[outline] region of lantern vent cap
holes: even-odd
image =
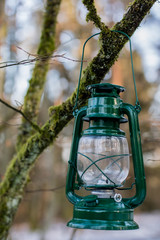
[[[87,90],[91,92],[92,97],[101,96],[119,97],[120,92],[124,92],[125,90],[125,88],[121,86],[117,85],[115,85],[108,83],[100,83],[102,84],[97,84],[89,85],[87,88]]]

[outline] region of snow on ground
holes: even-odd
[[[107,231],[85,230],[77,230],[73,238],[73,240],[125,240],[160,240],[160,212],[157,212],[153,213],[149,213],[151,214],[146,213],[138,215],[135,215],[135,221],[139,224],[140,228],[140,229],[136,230],[124,231]],[[65,223],[54,223],[49,226],[49,228],[44,231],[40,230],[34,231],[29,230],[27,223],[25,226],[25,224],[14,226],[11,230],[9,239],[14,240],[71,240],[71,237],[73,229],[66,227]]]

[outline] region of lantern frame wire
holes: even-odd
[[[128,116],[129,120],[129,126],[131,134],[130,136],[132,148],[132,154],[134,161],[134,171],[136,175],[135,178],[135,183],[133,183],[132,184],[130,188],[126,188],[127,191],[128,190],[133,188],[134,184],[136,185],[136,195],[133,197],[128,199],[124,199],[124,202],[127,206],[130,205],[130,207],[134,208],[138,206],[144,200],[146,192],[144,171],[142,161],[141,143],[139,130],[138,117],[138,113],[135,108],[135,107],[129,104],[125,103],[124,102],[121,108],[121,111]],[[67,180],[67,184],[66,193],[68,198],[73,204],[80,201],[81,197],[76,194],[75,194],[73,189],[80,189],[83,184],[78,174],[77,175],[77,180],[78,184],[74,183],[74,181],[77,171],[77,167],[76,162],[77,154],[76,149],[78,149],[78,144],[80,136],[80,134],[82,130],[82,120],[86,115],[86,111],[87,107],[84,107],[79,110],[77,115],[75,119],[75,123],[74,127],[72,145],[70,158],[69,162],[68,162],[70,166],[69,173]],[[139,164],[139,160],[135,157],[135,153],[138,154],[138,158],[140,158],[141,164],[140,166]],[[70,180],[69,180],[71,176],[74,176],[71,182]],[[71,159],[75,159],[72,162]],[[77,132],[77,134],[74,133]]]
[[[113,188],[117,187],[117,183],[116,185],[115,182],[110,179],[100,168],[96,163],[102,160],[109,158],[112,160],[112,163],[109,164],[109,166],[107,166],[107,170],[108,169],[114,164],[116,164],[122,171],[122,169],[117,162],[121,160],[124,156],[130,156],[130,154],[122,154],[118,155],[106,156],[104,154],[105,157],[98,159],[94,161],[89,157],[79,152],[77,153],[79,154],[88,159],[88,160],[92,162],[88,167],[87,165],[87,168],[82,172],[81,176],[79,176],[83,182],[82,177],[87,170],[92,166],[94,165],[101,173],[101,174],[105,176],[106,178],[107,179],[115,185],[106,185],[107,189],[109,187],[113,187]],[[115,160],[111,159],[113,158],[116,157],[121,157]],[[102,184],[101,187],[104,187]],[[95,152],[94,154],[96,154]],[[99,155],[98,153],[97,155]],[[101,153],[100,155],[102,155]],[[97,185],[96,186],[97,188]]]
[[[79,139],[80,139],[83,127],[83,120],[87,113],[87,105],[79,110],[75,119],[71,149],[68,172],[67,176],[66,193],[68,199],[73,205],[74,203],[73,219],[68,222],[67,226],[74,228],[88,229],[105,230],[126,230],[137,229],[138,225],[133,219],[133,213],[134,209],[141,204],[144,200],[146,193],[146,185],[144,171],[142,152],[141,145],[139,126],[138,121],[138,113],[135,107],[130,104],[126,103],[122,103],[120,107],[120,113],[125,114],[128,116],[130,132],[130,137],[132,149],[132,153],[134,165],[135,181],[136,182],[132,184],[131,188],[136,184],[136,194],[132,197],[119,199],[121,200],[119,202],[117,198],[102,198],[95,195],[94,194],[85,196],[84,197],[76,193],[76,191],[85,186],[81,183],[77,173],[77,156]],[[96,190],[92,188],[93,189],[85,189],[88,190]],[[112,191],[112,189],[108,189],[108,191]],[[77,175],[77,182],[75,181]],[[125,190],[122,187],[121,190]]]

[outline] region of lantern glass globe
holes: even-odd
[[[101,136],[83,135],[80,139],[79,143],[77,161],[77,171],[85,186],[92,187],[100,186],[104,187],[111,186],[118,186],[122,185],[124,181],[128,176],[130,164],[129,159],[129,154],[128,143],[126,137],[112,136]]]

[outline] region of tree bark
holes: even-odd
[[[46,75],[48,71],[50,57],[52,56],[53,52],[55,49],[55,39],[56,31],[57,15],[59,11],[61,0],[47,0],[46,11],[45,11],[43,27],[40,43],[38,48],[37,55],[42,56],[41,60],[37,61],[34,68],[32,76],[29,83],[29,87],[26,95],[24,101],[23,111],[26,116],[32,121],[37,121],[37,119],[39,108],[40,101],[43,91],[46,80]],[[19,135],[17,141],[17,148],[21,147],[23,143],[25,143],[29,136],[30,137],[35,132],[30,123],[24,119],[23,120],[20,129]]]
[[[23,195],[24,188],[27,183],[29,174],[37,158],[45,148],[49,146],[68,122],[73,118],[72,114],[75,102],[76,94],[76,89],[75,92],[62,104],[58,106],[50,108],[50,116],[49,121],[47,121],[41,129],[41,132],[36,133],[28,139],[24,145],[20,147],[18,152],[14,158],[11,161],[6,173],[3,181],[0,186],[0,239],[5,240],[10,226],[11,226],[13,219]],[[100,49],[97,55],[88,65],[84,71],[81,81],[78,103],[78,107],[85,105],[88,97],[88,93],[86,90],[86,86],[90,84],[99,83],[103,78],[117,58],[120,51],[127,41],[126,37],[118,33],[112,32],[100,22],[100,18],[94,19],[95,12],[93,0],[85,0],[84,3],[89,11],[88,20],[97,21],[101,29],[100,43],[101,43]],[[128,10],[121,21],[114,26],[113,29],[122,31],[131,36],[139,25],[156,0],[135,0]],[[39,97],[34,99],[36,107],[31,106],[31,109],[25,106],[26,112],[28,108],[33,120],[39,105]],[[35,80],[35,86],[33,83],[33,91],[28,91],[26,99],[29,99],[30,105],[34,104],[32,100],[30,102],[30,93],[32,98],[36,90],[36,88],[39,82]],[[47,67],[45,66],[44,74],[42,78],[42,85],[40,92],[43,88],[44,82],[44,76],[46,75]],[[48,4],[56,2],[53,0],[48,0]],[[88,4],[92,4],[92,8],[88,8]],[[41,71],[36,73],[37,75],[42,73]],[[47,41],[48,37],[43,42]],[[32,79],[30,83],[32,86]],[[52,36],[54,39],[54,34]],[[43,53],[43,49],[41,54]],[[30,136],[30,129],[29,134]]]

